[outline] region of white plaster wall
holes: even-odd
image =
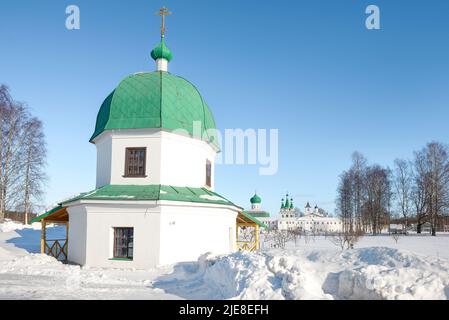
[[[87,216],[85,208],[82,206],[74,206],[68,208],[69,220],[69,230],[68,253],[68,261],[81,265],[85,265],[86,261],[86,252],[87,230]]]
[[[185,261],[196,261],[200,255],[210,252],[221,254],[226,254],[235,251],[236,246],[235,241],[237,212],[228,208],[221,206],[190,206],[185,203],[177,204],[172,203],[170,204],[163,204],[161,208],[161,240],[160,263],[162,265]]]
[[[155,267],[159,262],[159,241],[160,209],[154,204],[127,204],[90,204],[86,205],[87,217],[87,241],[86,260],[85,265],[99,267],[128,268],[132,268],[145,269]],[[122,261],[112,260],[113,256],[113,227],[129,227],[134,228],[134,259],[131,261]]]
[[[179,186],[204,187],[206,183],[206,160],[210,160],[212,164],[212,191],[214,187],[214,167],[216,152],[209,144],[200,140],[157,129],[141,129],[135,130],[106,131],[94,140],[97,147],[97,188],[108,184],[129,185],[140,185],[157,184]],[[125,153],[127,147],[147,147],[146,171],[147,177],[143,178],[125,178]]]
[[[111,184],[122,185],[137,185],[160,184],[160,156],[161,148],[160,131],[156,130],[140,131],[138,130],[134,133],[126,130],[121,132],[112,132],[112,155],[111,178]],[[146,172],[146,178],[128,178],[124,177],[125,169],[125,164],[126,148],[130,147],[147,147]]]
[[[214,167],[216,152],[205,142],[195,139],[167,132],[162,132],[161,137],[161,184],[166,185],[195,187],[200,188],[206,186],[206,164],[207,160],[211,161],[211,190],[214,190]]]
[[[96,143],[97,152],[97,156],[96,185],[97,188],[101,187],[110,183],[111,179],[111,173],[112,151],[112,139],[110,135],[107,135]]]
[[[85,266],[95,267],[148,269],[159,265],[163,265],[186,261],[196,261],[200,255],[209,252],[220,254],[233,253],[236,249],[235,237],[237,209],[219,205],[210,205],[170,201],[131,203],[125,201],[121,202],[101,201],[93,202],[76,203],[69,207],[70,228],[69,233],[69,261]],[[113,260],[113,227],[134,227],[134,261],[123,261]]]

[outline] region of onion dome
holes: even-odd
[[[172,60],[173,56],[172,52],[170,50],[165,44],[164,37],[161,37],[161,41],[160,42],[151,52],[151,56],[155,61],[159,59],[164,59],[168,61],[169,62]]]
[[[259,204],[263,201],[261,199],[257,194],[257,192],[250,200],[251,204]]]

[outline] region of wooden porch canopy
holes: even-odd
[[[54,257],[59,260],[65,261],[67,260],[68,246],[69,222],[69,216],[66,207],[59,205],[51,210],[35,218],[31,221],[32,223],[41,222],[42,226],[41,231],[41,254],[47,254]],[[47,223],[62,224],[66,224],[66,239],[61,239],[47,240],[46,229]]]
[[[237,217],[237,224],[244,224],[253,225],[258,225],[259,227],[266,228],[266,225],[254,217],[247,213],[242,211],[241,213],[240,211]]]
[[[260,246],[259,237],[259,233],[260,227],[266,228],[266,225],[261,222],[257,219],[249,214],[245,212],[239,212],[236,223],[237,249],[240,251],[254,251],[258,250]],[[242,239],[240,232],[245,229],[251,229],[251,235],[246,235],[247,237]]]
[[[57,223],[64,223],[68,222],[68,213],[66,209],[66,207],[58,206],[49,211],[35,218],[31,221],[32,223],[46,221],[46,222]]]

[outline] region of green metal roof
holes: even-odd
[[[40,221],[50,215],[62,209],[64,207],[60,205],[59,205],[54,208],[39,216],[38,216],[31,220],[31,223],[35,223]]]
[[[242,211],[241,214],[246,218],[250,220],[255,223],[264,228],[267,228],[267,226],[256,218],[247,212],[246,211]]]
[[[270,217],[270,213],[266,211],[259,211],[247,210],[243,212],[245,212],[250,215],[257,218],[266,218]]]
[[[213,114],[195,86],[185,79],[163,71],[157,71],[149,73],[139,73],[126,77],[111,94],[105,99],[98,113],[95,131],[91,137],[90,142],[104,131],[118,129],[162,128],[170,131],[182,129],[195,138],[204,139],[220,149],[219,142],[215,131],[216,127]],[[194,122],[198,123],[201,130],[194,131]]]
[[[169,49],[165,44],[164,37],[162,37],[160,43],[153,49],[151,53],[151,57],[155,60],[162,58],[165,59],[169,62],[171,61],[173,57],[172,53]]]
[[[179,187],[160,185],[107,185],[90,192],[82,193],[75,197],[61,203],[55,208],[32,220],[32,222],[37,222],[51,214],[67,206],[69,203],[81,200],[99,200],[122,201],[151,201],[162,200],[201,203],[208,204],[219,204],[232,206],[243,209],[217,193],[204,188]]]
[[[189,202],[208,203],[230,205],[240,208],[230,201],[216,193],[204,188],[177,187],[161,185],[107,185],[87,193],[83,193],[76,197],[63,202],[62,205],[79,200],[110,200],[115,201],[119,200],[124,201],[140,201],[163,200]]]

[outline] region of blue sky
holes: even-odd
[[[93,131],[97,112],[102,102],[122,78],[136,71],[154,71],[154,63],[148,55],[159,39],[160,19],[153,14],[164,4],[175,12],[167,21],[167,44],[175,55],[169,70],[188,79],[196,85],[213,110],[219,128],[279,128],[279,172],[273,176],[259,176],[257,166],[217,166],[216,191],[245,207],[256,188],[266,208],[276,215],[283,195],[288,190],[302,208],[307,200],[333,212],[338,175],[349,166],[351,152],[358,150],[366,155],[370,162],[390,166],[396,157],[410,158],[414,151],[433,139],[449,143],[449,1],[314,0],[298,1],[217,0],[163,1],[46,0],[42,1],[2,0],[0,4],[0,82],[9,85],[15,99],[28,102],[35,114],[44,121],[48,145],[48,171],[50,176],[45,201],[47,205],[72,194],[93,189],[95,185],[96,151],[88,141]],[[73,3],[81,9],[81,30],[69,31],[65,28],[65,8]],[[365,8],[370,4],[379,5],[381,12],[381,30],[367,30]]]

